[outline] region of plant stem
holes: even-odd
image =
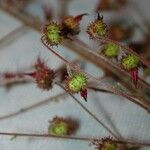
[[[83,141],[87,142],[85,141],[89,142],[93,140],[97,140],[95,139],[99,140],[99,138],[92,138],[94,137],[90,138],[86,137],[82,137],[66,136],[58,136],[47,134],[38,134],[32,133],[34,134],[30,133],[25,133],[9,132],[0,132],[0,135],[9,136],[22,137],[20,136],[25,137],[37,137],[41,138],[39,137],[48,138],[53,138],[65,140],[65,139],[70,140],[78,140]],[[137,146],[146,146],[150,147],[150,143],[143,143],[135,142],[127,141],[115,140],[113,141],[119,144],[129,144]]]
[[[58,136],[47,134],[38,134],[24,133],[17,133],[13,132],[11,133],[5,132],[0,132],[0,135],[14,136],[18,137],[16,136],[32,137],[40,137],[51,138],[64,139],[71,140],[75,140],[90,141],[91,139],[90,138],[82,137],[78,137],[64,136]]]
[[[57,100],[55,99],[59,99],[67,94],[65,93],[67,92],[62,92],[64,93],[61,93],[55,96],[48,98],[44,100],[42,100],[29,106],[22,108],[19,110],[15,112],[9,114],[3,115],[5,116],[0,116],[0,121],[3,120],[7,119],[20,115],[24,113],[32,110],[42,106],[43,105],[49,104],[48,103]]]
[[[118,139],[117,135],[112,131],[110,130],[112,129],[110,129],[103,123],[90,111],[81,103],[80,102],[77,98],[66,90],[64,86],[59,83],[56,84],[60,87],[70,95],[76,102],[77,103],[81,106],[79,107],[81,107],[93,118],[101,125],[112,135],[117,139]]]

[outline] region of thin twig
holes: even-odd
[[[53,138],[60,139],[65,140],[63,139],[72,140],[77,140],[90,142],[94,140],[99,140],[99,138],[95,138],[91,137],[93,138],[84,137],[80,137],[74,136],[76,137],[72,136],[58,136],[47,134],[41,134],[29,133],[25,133],[9,132],[0,132],[0,135],[7,136],[9,136],[22,137],[20,136],[25,137],[35,137],[39,138],[37,137],[41,138],[39,137],[49,138]],[[149,148],[150,144],[150,143],[143,143],[135,142],[127,141],[115,140],[113,141],[119,144],[129,144],[139,146],[148,146]]]
[[[43,105],[49,104],[48,103],[53,101],[57,99],[59,99],[67,94],[65,93],[67,92],[62,92],[64,93],[61,93],[55,96],[48,98],[44,100],[42,100],[29,106],[22,108],[19,110],[15,112],[9,114],[3,115],[5,116],[0,116],[0,121],[3,120],[7,119],[20,115],[24,113],[32,110],[42,106]]]
[[[117,135],[112,131],[110,130],[112,129],[110,129],[103,123],[90,111],[81,103],[80,102],[75,96],[67,91],[64,87],[65,86],[60,85],[62,84],[57,83],[58,86],[60,87],[70,95],[80,106],[81,107],[93,118],[101,125],[111,134],[117,139],[118,139]]]
[[[13,133],[4,132],[0,132],[0,135],[14,136],[18,137],[16,136],[30,137],[38,137],[53,138],[62,139],[75,140],[90,141],[92,140],[90,138],[82,137],[78,137],[64,136],[58,136],[47,134],[36,134],[32,133],[34,134],[28,133],[17,133],[13,132]]]

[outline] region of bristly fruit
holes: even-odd
[[[68,92],[72,93],[76,93],[80,92],[80,95],[85,99],[83,100],[87,101],[87,88],[86,90],[87,82],[87,78],[84,74],[80,73],[74,73],[73,75],[69,76],[67,80],[65,82],[66,87],[68,91]]]
[[[62,38],[60,32],[61,32],[61,28],[59,24],[53,22],[49,22],[51,23],[46,24],[44,28],[43,29],[43,37],[47,44],[51,46],[57,45],[61,43]]]
[[[99,38],[103,37],[107,35],[107,27],[105,23],[103,21],[103,17],[100,17],[99,13],[98,12],[98,16],[96,20],[90,23],[88,27],[87,28],[87,33],[89,34],[90,38]]]
[[[136,56],[132,54],[128,54],[128,55],[122,58],[121,63],[122,66],[126,71],[130,72],[132,80],[133,81],[135,86],[137,86],[138,76],[138,67],[140,62],[137,56]]]
[[[79,34],[80,30],[80,21],[82,20],[83,16],[87,15],[85,12],[84,14],[78,15],[74,17],[73,16],[69,16],[65,17],[62,21],[62,25],[61,34],[63,37],[68,38],[68,35],[72,35],[71,36]]]
[[[102,50],[102,55],[103,53],[106,57],[110,58],[117,57],[119,53],[119,48],[116,44],[112,43],[109,43],[105,44]]]
[[[48,133],[52,135],[59,136],[70,135],[74,133],[77,129],[79,125],[78,124],[77,122],[69,118],[65,118],[59,117],[56,116],[52,121],[48,121],[50,122],[50,124],[48,128]]]
[[[87,83],[87,79],[85,75],[81,73],[75,73],[70,77],[68,78],[66,83],[67,85],[67,89],[72,93],[78,93],[79,92],[86,87]]]
[[[54,71],[47,67],[44,62],[39,59],[38,58],[37,64],[35,66],[36,72],[35,70],[34,77],[35,79],[38,87],[44,90],[48,90],[52,88],[52,85],[55,74]]]
[[[128,55],[122,58],[121,63],[124,69],[128,71],[132,71],[130,70],[137,68],[139,64],[139,60],[138,57],[132,54],[128,54]]]
[[[107,137],[106,138],[98,139],[93,141],[92,143],[95,147],[96,150],[117,150],[117,145],[115,141],[113,140],[111,139],[113,138]]]

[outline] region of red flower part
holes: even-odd
[[[81,98],[82,96],[87,103],[87,96],[88,92],[87,94],[87,89],[82,89],[80,92]]]
[[[44,90],[48,90],[52,88],[53,80],[55,77],[55,73],[52,69],[48,68],[44,61],[42,61],[39,57],[35,66],[36,71],[32,73],[30,73],[26,74],[34,78],[36,81],[38,87]]]
[[[137,87],[138,77],[138,69],[136,68],[134,69],[132,69],[130,73],[131,74],[131,78],[135,86],[136,87]]]
[[[36,70],[41,70],[43,68],[47,68],[44,61],[39,58],[38,57],[37,62],[34,66]]]
[[[83,16],[88,15],[87,13],[83,13],[83,14],[78,15],[74,17],[75,21],[79,22],[80,21],[82,20]]]
[[[31,77],[34,78],[36,77],[36,72],[33,72],[29,73],[25,73],[23,74]]]

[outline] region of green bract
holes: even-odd
[[[139,61],[138,57],[132,54],[130,54],[128,55],[123,58],[122,57],[121,63],[124,69],[129,71],[133,69],[138,67]]]
[[[101,52],[107,57],[111,57],[109,58],[116,57],[118,55],[119,51],[119,47],[115,44],[111,43],[107,43],[104,47],[103,51]]]

